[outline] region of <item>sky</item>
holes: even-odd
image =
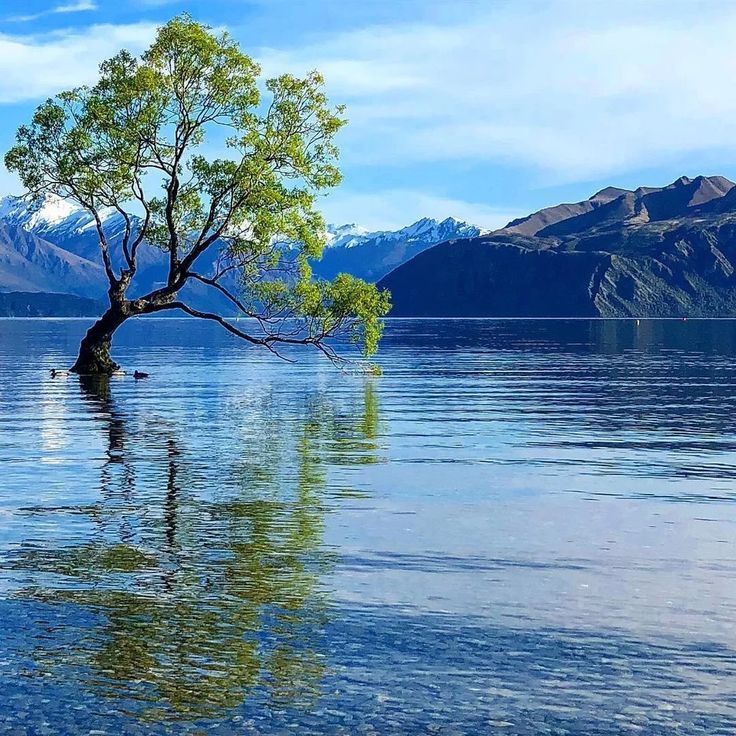
[[[584,199],[609,184],[629,188],[664,185],[683,175],[720,174],[736,180],[736,52],[736,0],[351,0],[0,0],[0,150],[7,150],[17,129],[41,101],[61,90],[95,81],[98,63],[124,47],[138,54],[151,42],[158,25],[183,11],[216,28],[227,28],[269,76],[319,69],[325,76],[331,101],[346,104],[349,124],[339,135],[343,184],[320,202],[329,223],[357,223],[371,229],[395,229],[421,218],[454,216],[491,229],[544,206]],[[7,172],[0,169],[0,194],[21,193],[20,184]]]

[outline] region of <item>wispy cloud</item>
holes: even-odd
[[[97,76],[99,63],[124,47],[135,53],[139,52],[149,44],[155,35],[156,25],[151,23],[137,23],[125,25],[93,25],[81,30],[60,32],[38,36],[21,36],[0,34],[0,103],[11,103],[42,98],[72,87],[94,82]]]
[[[340,189],[320,201],[320,209],[329,222],[338,223],[355,222],[371,230],[396,229],[426,217],[432,217],[440,220],[450,216],[490,229],[498,228],[524,213],[493,207],[485,204],[436,195],[421,190],[405,189],[392,189],[363,193]]]
[[[58,14],[65,14],[89,11],[93,11],[97,9],[97,4],[88,0],[78,0],[78,2],[67,3],[58,5],[50,8],[46,10],[31,14],[11,16],[6,20],[16,22],[26,22],[35,20],[46,16]]]
[[[580,181],[657,165],[688,155],[721,150],[736,159],[736,96],[729,92],[728,81],[736,76],[736,61],[732,40],[736,34],[736,4],[728,0],[712,0],[708,3],[661,0],[580,3],[567,0],[476,5],[476,14],[443,22],[376,27],[335,35],[308,47],[263,51],[262,59],[268,71],[320,68],[327,78],[334,99],[346,102],[351,123],[342,137],[346,160],[351,163],[404,166],[419,162],[500,162],[530,167],[552,181]]]
[[[51,12],[58,13],[65,13],[85,11],[93,10],[97,9],[97,5],[93,2],[86,0],[80,0],[75,3],[63,4],[55,7]]]

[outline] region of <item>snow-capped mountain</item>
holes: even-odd
[[[24,290],[33,291],[33,279],[38,280],[37,291],[45,291],[52,282],[56,289],[85,296],[98,297],[105,289],[105,276],[101,268],[97,229],[93,217],[81,207],[53,195],[46,195],[40,202],[34,203],[20,197],[6,197],[0,201],[0,224],[9,232],[28,233],[36,239],[39,253],[44,252],[43,243],[52,248],[47,252],[62,256],[66,253],[70,258],[40,259],[42,270],[44,262],[56,263],[54,279],[41,278],[38,264],[28,271],[22,282]],[[486,232],[474,225],[450,217],[441,221],[427,217],[399,230],[370,231],[355,224],[329,225],[325,234],[327,243],[322,260],[312,264],[317,277],[331,278],[342,271],[370,281],[377,281],[393,269],[439,242],[475,237]],[[152,247],[144,247],[139,252],[139,266],[135,288],[143,293],[166,279],[167,260],[161,251]],[[102,212],[103,226],[112,248],[113,260],[120,266],[121,253],[114,246],[124,232],[124,219],[114,208]],[[19,252],[12,256],[15,265],[11,268],[10,254],[5,260],[6,273],[3,277],[3,264],[0,258],[0,290],[11,290],[19,279],[10,272],[19,273],[18,259],[28,257]],[[90,278],[99,280],[99,287],[90,283]],[[11,238],[5,237],[6,249],[11,245]],[[211,297],[208,292],[201,297],[206,301]],[[20,235],[15,238],[21,251]],[[199,264],[206,270],[208,264]]]
[[[106,290],[106,278],[103,270],[97,229],[94,217],[81,206],[52,194],[48,194],[36,202],[20,197],[6,197],[0,201],[0,222],[26,231],[68,253],[100,266],[102,293]],[[145,293],[165,281],[168,266],[167,258],[159,249],[152,247],[142,247],[138,253],[138,269],[133,294]],[[125,228],[124,217],[114,208],[104,208],[99,214],[108,241],[114,268],[125,266],[121,249],[115,245],[121,242]],[[79,289],[70,289],[72,293],[87,295]],[[139,218],[132,216],[133,228]],[[71,271],[68,278],[73,280],[75,273]]]
[[[453,217],[449,217],[441,221],[431,218],[423,218],[409,226],[397,231],[397,235],[402,237],[441,241],[466,237],[474,237],[489,232],[479,227]]]
[[[19,227],[64,249],[81,257],[95,262],[99,262],[99,244],[96,224],[92,215],[79,205],[52,194],[47,194],[39,201],[30,201],[26,198],[9,196],[0,200],[0,219],[14,226]],[[125,226],[123,217],[113,208],[105,208],[100,214],[106,235],[113,241],[121,237]]]
[[[444,241],[476,237],[489,231],[452,217],[440,221],[430,218],[424,218],[406,227],[393,231],[378,231],[370,232],[356,225],[328,226],[328,241],[321,261],[312,264],[315,274],[329,279],[341,272],[346,272],[370,281],[377,281],[393,269],[430,247]]]
[[[91,217],[73,203],[52,194],[47,194],[34,204],[25,198],[9,196],[0,200],[0,218],[13,225],[23,227],[40,235],[44,231],[59,226],[76,228],[82,226],[82,221],[91,221]]]
[[[326,231],[327,241],[327,247],[354,247],[373,240],[392,240],[419,239],[436,242],[463,237],[472,237],[490,232],[453,217],[449,217],[441,221],[430,218],[423,218],[413,224],[395,231],[386,230],[380,231],[372,231],[355,224],[335,225],[329,224]]]
[[[81,206],[52,194],[48,194],[36,202],[20,197],[6,197],[0,201],[0,225],[16,231],[29,233],[42,243],[53,248],[53,252],[66,253],[70,258],[64,270],[56,269],[63,278],[61,284],[54,290],[97,298],[107,290],[107,282],[102,265],[97,228],[93,216]],[[139,269],[136,282],[139,293],[147,291],[165,278],[166,260],[160,250],[153,248],[142,248],[139,252]],[[116,267],[124,266],[121,249],[114,244],[121,241],[125,226],[124,218],[113,207],[100,211],[103,228],[111,245],[111,256]],[[99,284],[93,289],[89,283],[89,269],[87,264],[94,264]],[[11,290],[5,285],[14,280],[9,275],[0,273],[0,290]],[[29,284],[26,291],[47,291],[46,280],[39,280],[37,290]],[[79,270],[84,264],[84,274]]]
[[[338,225],[328,224],[325,233],[327,247],[351,247],[364,241],[365,237],[371,233],[368,230],[356,224],[350,224]]]

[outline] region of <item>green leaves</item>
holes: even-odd
[[[347,324],[350,337],[353,342],[361,344],[365,355],[369,356],[375,353],[382,333],[382,322],[380,318],[386,314],[390,307],[388,292],[378,290],[375,286],[347,274],[340,274],[332,281],[313,281],[305,279],[296,285],[294,291],[297,301],[296,312],[313,322],[315,335],[327,335],[337,332]]]
[[[160,29],[155,42],[143,57],[144,64],[157,74],[159,83],[192,119],[211,117],[236,115],[239,108],[249,108],[257,105],[260,99],[256,83],[261,70],[254,61],[240,50],[236,42],[226,33],[215,35],[206,27],[197,23],[186,13],[173,19]]]
[[[152,46],[138,59],[124,50],[102,64],[96,85],[62,92],[38,108],[29,124],[18,129],[16,145],[6,154],[5,163],[34,195],[50,192],[76,201],[97,217],[104,206],[141,215],[136,232],[129,227],[121,243],[108,244],[99,225],[100,246],[113,291],[123,297],[135,274],[137,249],[141,242],[169,253],[168,285],[134,301],[139,312],[158,311],[173,301],[188,279],[199,278],[239,303],[239,298],[228,291],[237,280],[254,316],[259,317],[267,345],[282,341],[278,320],[301,320],[298,338],[290,327],[289,340],[320,346],[337,332],[345,329],[362,344],[367,355],[375,351],[381,332],[381,317],[388,311],[388,295],[350,276],[341,276],[331,283],[312,283],[307,262],[322,254],[324,224],[314,205],[319,194],[341,182],[334,137],[345,123],[344,108],[330,106],[322,77],[316,70],[301,78],[287,74],[265,81],[266,98],[262,102],[259,87],[260,68],[227,33],[217,34],[183,13],[161,27]],[[219,252],[215,274],[196,274],[195,266],[210,248]],[[288,254],[278,245],[291,242]],[[126,259],[110,251],[119,248]],[[124,264],[115,274],[113,264]]]

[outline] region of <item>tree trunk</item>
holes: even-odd
[[[113,333],[131,314],[122,306],[115,305],[110,307],[96,323],[90,327],[81,342],[78,357],[70,372],[82,375],[110,375],[120,368],[112,359],[110,353]]]

